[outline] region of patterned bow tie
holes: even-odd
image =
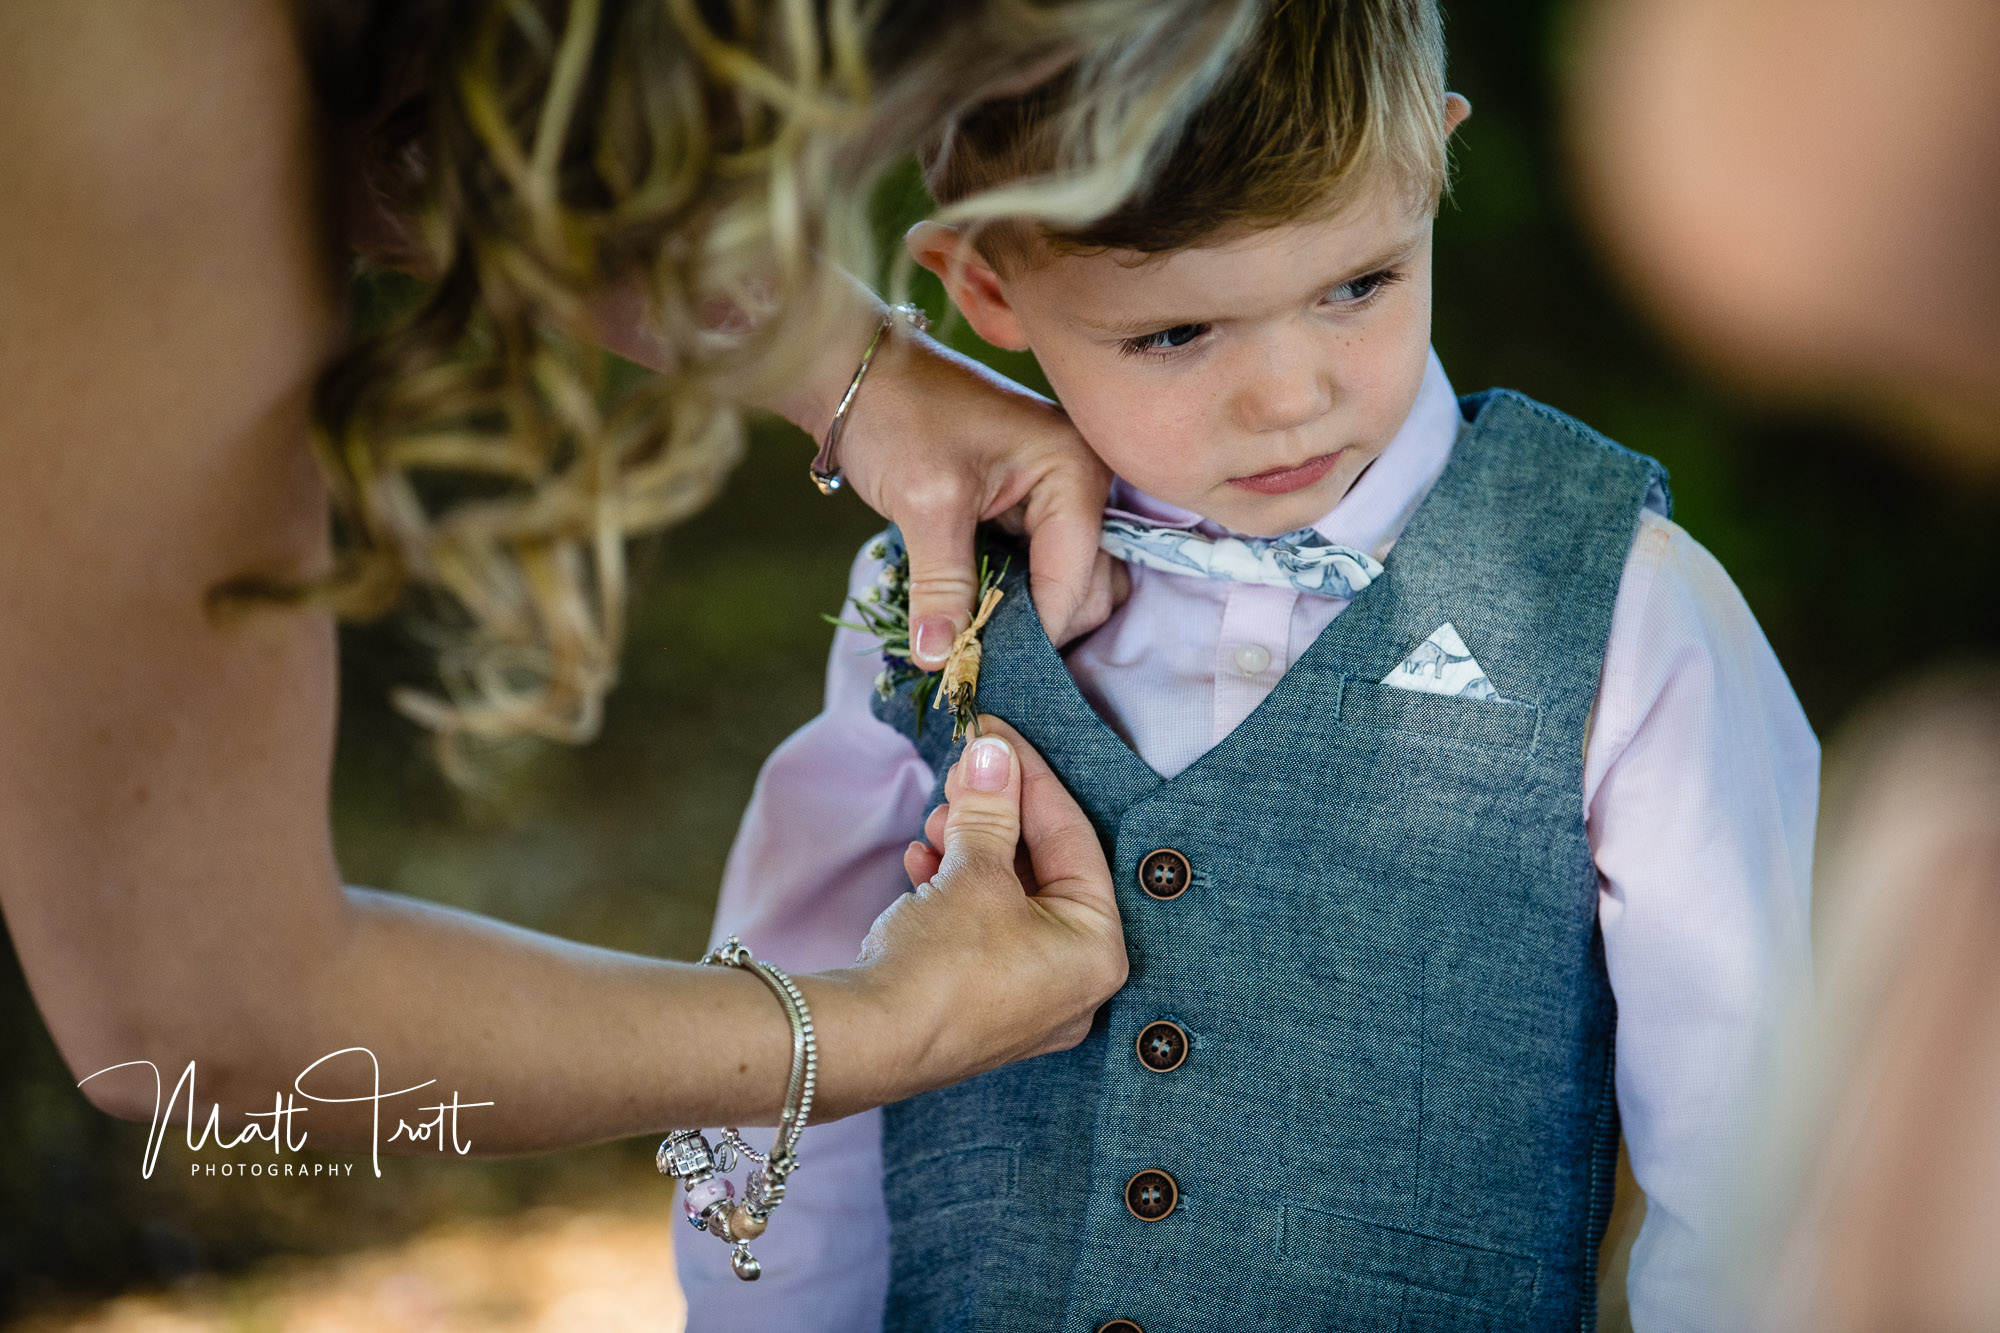
[[[1363,551],[1326,543],[1312,527],[1270,539],[1208,538],[1188,530],[1153,526],[1109,517],[1104,523],[1099,546],[1108,553],[1131,564],[1183,575],[1280,587],[1340,599],[1352,599],[1384,571],[1381,564]]]

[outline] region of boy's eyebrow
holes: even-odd
[[[1407,259],[1422,244],[1422,233],[1396,242],[1364,262],[1346,268],[1336,276],[1303,290],[1325,291],[1392,266]],[[1218,318],[1213,313],[1198,315],[1163,315],[1121,320],[1104,325],[1084,318],[1077,321],[1094,332],[1113,337],[1127,338],[1155,332],[1183,324],[1211,322]]]

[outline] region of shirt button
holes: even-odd
[[[1191,867],[1189,861],[1181,852],[1168,848],[1153,850],[1141,862],[1138,869],[1139,885],[1147,895],[1158,900],[1167,901],[1180,897],[1191,884]]]
[[[1172,1072],[1184,1062],[1189,1048],[1189,1040],[1185,1030],[1171,1021],[1157,1020],[1143,1027],[1137,1038],[1135,1045],[1138,1058],[1145,1067],[1155,1072]]]
[[[1125,1200],[1128,1210],[1141,1221],[1151,1223],[1163,1219],[1173,1211],[1178,1201],[1178,1189],[1175,1180],[1166,1172],[1156,1169],[1146,1169],[1137,1173],[1129,1180],[1125,1190]]]
[[[1254,643],[1244,643],[1235,648],[1232,656],[1237,668],[1246,675],[1259,675],[1271,665],[1272,655],[1264,646]]]
[[[1114,1319],[1099,1326],[1094,1333],[1144,1333],[1142,1327],[1133,1321],[1125,1319]]]

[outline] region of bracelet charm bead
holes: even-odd
[[[684,1211],[691,1225],[733,1246],[732,1269],[741,1280],[754,1281],[761,1275],[761,1265],[749,1249],[749,1242],[765,1232],[771,1214],[784,1198],[786,1179],[797,1166],[796,1146],[810,1113],[817,1073],[816,1035],[803,995],[789,976],[773,965],[755,960],[733,935],[701,960],[703,964],[736,967],[754,973],[772,990],[786,1010],[793,1040],[793,1058],[778,1132],[768,1153],[757,1152],[734,1127],[723,1130],[720,1142],[712,1146],[702,1129],[673,1130],[655,1152],[658,1171],[681,1182],[685,1191]],[[737,1201],[735,1183],[728,1177],[742,1159],[754,1164],[746,1176],[741,1203]]]

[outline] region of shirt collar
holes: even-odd
[[[1332,510],[1311,525],[1327,542],[1366,551],[1381,560],[1446,466],[1462,420],[1454,390],[1433,350],[1412,409],[1394,437]],[[1114,517],[1134,518],[1157,526],[1198,529],[1215,536],[1227,531],[1199,514],[1158,500],[1119,478],[1114,480],[1107,512]]]

